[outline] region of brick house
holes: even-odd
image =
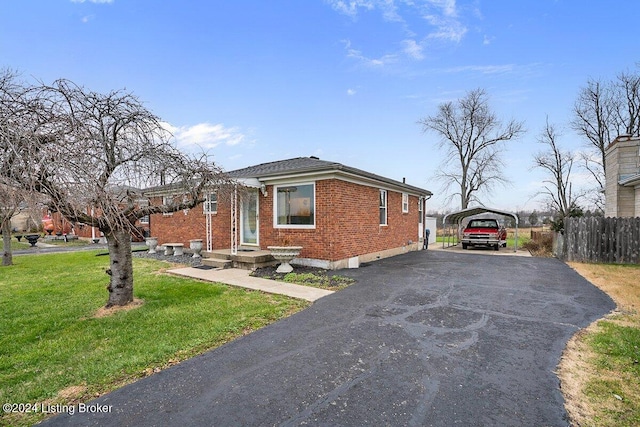
[[[152,215],[149,222],[151,236],[157,236],[159,243],[182,242],[187,248],[190,239],[203,239],[206,248],[211,250],[232,248],[235,244],[240,250],[257,250],[286,243],[303,247],[300,257],[294,263],[332,269],[341,268],[422,248],[424,216],[426,200],[432,195],[430,191],[338,163],[321,160],[315,157],[301,157],[261,164],[229,172],[231,178],[244,185],[240,196],[210,194],[207,202],[194,209],[167,214]],[[173,196],[170,187],[160,187],[146,192],[152,204],[162,203]]]
[[[620,135],[606,148],[605,155],[606,176],[605,193],[605,217],[640,217],[640,137],[633,137],[626,135]]]

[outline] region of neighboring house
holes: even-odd
[[[233,195],[211,194],[207,202],[195,209],[167,214],[152,215],[150,219],[150,233],[158,237],[159,243],[182,242],[187,248],[190,239],[203,239],[208,250],[224,249],[255,250],[285,244],[303,246],[302,253],[295,263],[332,269],[345,267],[421,248],[424,235],[424,216],[426,200],[432,195],[430,191],[338,163],[321,160],[315,157],[302,157],[257,165],[229,172],[230,176],[244,186],[236,203]],[[154,205],[173,197],[170,187],[159,187],[145,193]]]
[[[634,137],[623,135],[618,137],[606,148],[605,155],[606,178],[605,193],[605,217],[640,217],[640,137]]]

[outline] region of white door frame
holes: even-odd
[[[240,244],[243,245],[255,246],[259,246],[259,196],[258,189],[252,189],[247,190],[251,194],[246,197],[243,197],[241,201],[240,218]],[[252,218],[245,218],[245,216],[248,212],[247,210],[249,207],[247,203],[250,199],[255,199],[255,242],[249,242],[245,241],[245,228],[251,219]]]

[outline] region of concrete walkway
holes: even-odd
[[[171,274],[213,282],[221,283],[276,294],[284,295],[313,302],[325,296],[332,294],[333,291],[306,286],[249,276],[251,271],[239,269],[212,269],[208,270],[192,267],[186,267],[168,270],[167,272]]]

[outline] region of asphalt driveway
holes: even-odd
[[[421,251],[379,261],[358,269],[339,272],[357,279],[359,283],[320,300],[300,313],[207,353],[97,399],[88,407],[111,412],[66,414],[47,421],[48,426],[156,426],[173,425],[196,426],[287,426],[310,425],[337,426],[564,426],[568,424],[555,369],[567,340],[578,330],[615,308],[611,299],[558,260],[548,259]]]

